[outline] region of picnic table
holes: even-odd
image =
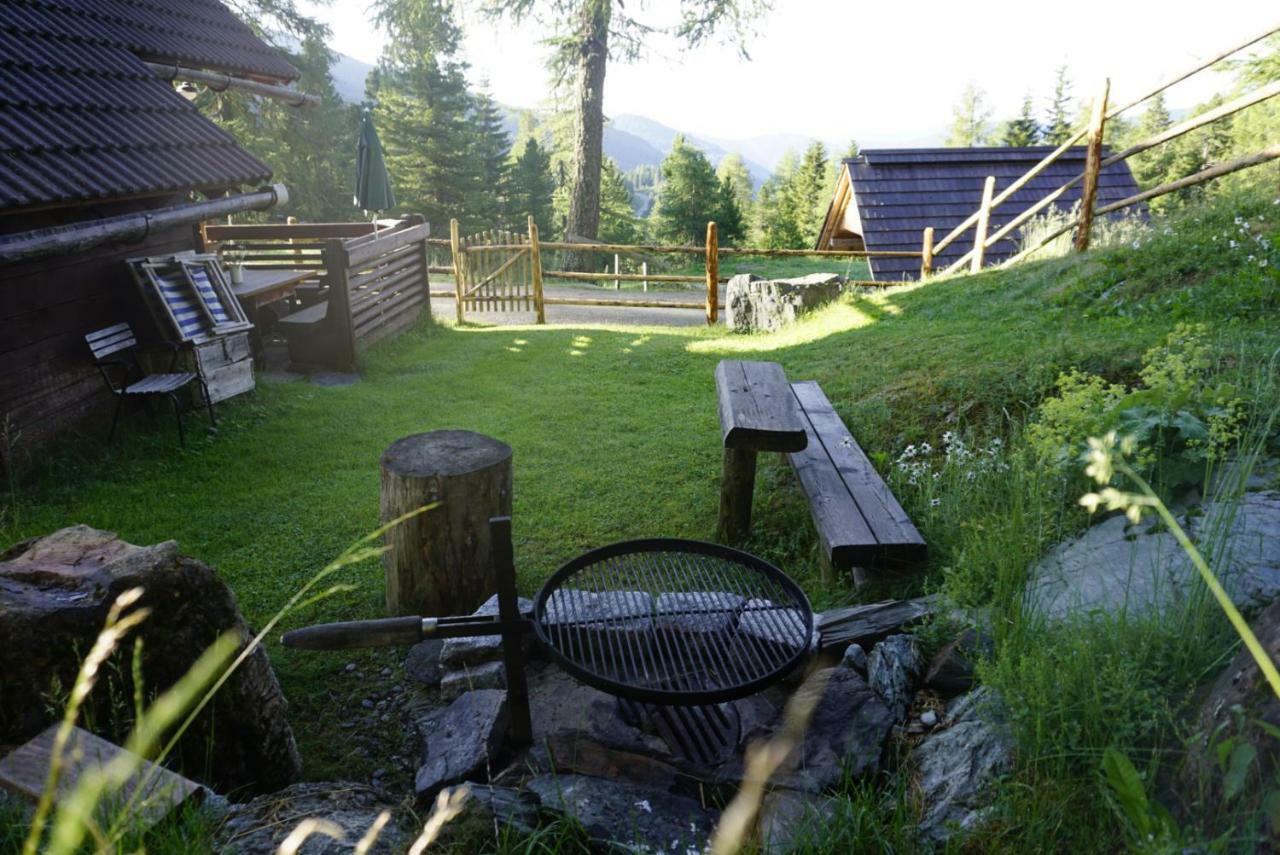
[[[232,290],[245,312],[255,322],[252,337],[253,352],[260,358],[263,351],[263,332],[275,323],[276,316],[262,310],[265,306],[294,296],[300,284],[316,275],[315,270],[280,270],[244,268],[242,282],[232,285]]]

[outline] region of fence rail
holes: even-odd
[[[941,272],[946,275],[967,267],[972,273],[981,269],[986,251],[1080,184],[1084,184],[1079,211],[1066,225],[1042,237],[1035,246],[1024,248],[1005,263],[1013,263],[1030,256],[1066,232],[1075,231],[1073,248],[1079,252],[1088,249],[1095,218],[1280,157],[1280,143],[1225,164],[1216,165],[1176,181],[1170,182],[1101,207],[1096,206],[1096,191],[1101,170],[1280,95],[1280,81],[1271,81],[1207,112],[1187,119],[1107,157],[1101,158],[1102,139],[1109,121],[1238,52],[1258,43],[1280,31],[1279,21],[1263,31],[1179,72],[1144,94],[1118,107],[1109,106],[1110,80],[1106,80],[1093,102],[1090,122],[1000,192],[992,193],[995,177],[988,177],[980,207],[930,248],[926,239],[926,254],[934,257],[971,229],[975,232],[973,246]],[[1083,139],[1087,146],[1085,171],[1049,193],[993,233],[986,232],[993,211]],[[924,276],[931,264],[921,265]]]
[[[619,244],[588,241],[543,241],[538,238],[536,225],[530,217],[527,235],[513,235],[509,232],[491,232],[477,237],[462,238],[457,219],[450,221],[450,239],[429,239],[427,245],[451,251],[450,266],[430,266],[430,272],[454,274],[458,322],[464,322],[467,304],[475,304],[474,293],[484,284],[467,278],[481,265],[494,277],[513,268],[519,269],[518,259],[526,254],[531,260],[532,292],[538,323],[545,323],[545,305],[703,309],[709,325],[717,322],[721,307],[719,286],[729,280],[719,272],[720,257],[820,257],[854,259],[886,258],[921,258],[923,271],[932,271],[932,229],[927,229],[920,251],[818,250],[814,249],[764,249],[719,246],[717,223],[709,221],[704,245]],[[615,288],[622,282],[650,283],[703,284],[706,296],[701,304],[661,299],[610,299],[574,296],[566,297],[546,297],[541,290],[544,278],[571,281],[614,282]],[[704,271],[700,274],[649,273],[646,260],[642,273],[620,272],[619,256],[637,257],[669,255],[702,257]],[[614,269],[596,272],[542,268],[541,251],[610,254],[614,255]],[[855,279],[854,285],[883,286],[889,283]],[[509,256],[504,262],[484,260]]]

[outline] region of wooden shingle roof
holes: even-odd
[[[270,179],[271,169],[238,146],[234,138],[207,119],[144,64],[143,60],[168,62],[283,80],[297,73],[219,3],[203,0],[6,0],[0,4],[0,212],[260,183]]]
[[[920,251],[924,227],[932,226],[939,240],[979,208],[986,176],[996,176],[995,190],[998,194],[1053,150],[1051,146],[1026,147],[943,148],[867,150],[843,163],[852,186],[852,204],[856,204],[867,251]],[[1085,147],[1072,148],[997,208],[991,217],[990,232],[995,231],[1053,191],[1084,171]],[[1122,162],[1103,170],[1099,180],[1098,205],[1102,205],[1139,192],[1127,165]],[[881,281],[915,280],[919,274],[919,260],[908,258],[871,258],[872,278]],[[935,259],[935,269],[942,269],[972,248],[974,236],[971,227]],[[996,263],[1017,253],[1016,233],[985,251],[988,264]],[[1077,185],[1053,203],[1058,209],[1069,210],[1080,198],[1081,188]],[[840,217],[844,212],[832,210],[828,216]]]

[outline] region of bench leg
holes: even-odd
[[[751,515],[756,468],[757,454],[754,450],[747,450],[726,448],[724,452],[719,514],[717,530],[717,539],[722,542],[731,543],[739,541],[749,534],[751,527]]]

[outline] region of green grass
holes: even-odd
[[[586,549],[621,538],[658,535],[710,538],[714,534],[720,458],[712,369],[725,357],[778,360],[792,379],[816,378],[882,472],[904,447],[956,430],[976,441],[1002,436],[1010,445],[1062,370],[1073,367],[1132,382],[1143,354],[1180,321],[1206,322],[1225,373],[1262,366],[1280,344],[1277,272],[1224,247],[1237,215],[1280,244],[1279,213],[1270,191],[1232,197],[1158,232],[1140,251],[1120,248],[916,286],[855,294],[778,334],[742,337],[707,329],[422,327],[367,353],[361,384],[327,389],[301,383],[262,384],[255,394],[221,407],[221,430],[180,452],[163,418],[128,420],[116,449],[104,446],[105,421],[47,451],[32,455],[0,518],[0,545],[79,522],[110,530],[137,544],[177,538],[183,550],[220,569],[251,623],[260,623],[320,566],[378,523],[378,456],[397,437],[438,428],[467,428],[498,437],[514,447],[516,555],[522,592],[531,593],[560,563]],[[924,491],[893,481],[931,546],[931,570],[893,593],[942,588],[964,605],[993,608],[1001,619],[997,657],[983,671],[1016,702],[1024,758],[1001,804],[1024,821],[997,823],[984,843],[1009,852],[1050,847],[1113,850],[1124,839],[1096,785],[1096,750],[1111,737],[1135,752],[1163,752],[1180,736],[1170,729],[1206,661],[1178,659],[1179,637],[1145,627],[1093,628],[1088,639],[1026,633],[1015,602],[1027,565],[1061,534],[1086,524],[1069,488],[1031,467],[1015,466],[998,477]],[[320,655],[272,647],[269,652],[287,696],[310,778],[360,776],[377,762],[360,755],[337,725],[371,686],[337,676],[347,661],[367,662],[366,673],[399,660],[399,650]],[[784,567],[822,607],[855,599],[849,585],[821,586],[809,513],[784,463],[762,460],[750,549]],[[383,600],[380,564],[371,563],[347,572],[357,591],[312,608],[291,623],[379,616]],[[883,839],[897,839],[903,819],[875,818],[861,795],[845,810]],[[767,275],[811,273],[815,266],[768,260]],[[1132,707],[1139,711],[1108,733],[1105,725]],[[1103,670],[1063,669],[1063,661],[1095,663]],[[1221,661],[1226,640],[1206,660]]]

